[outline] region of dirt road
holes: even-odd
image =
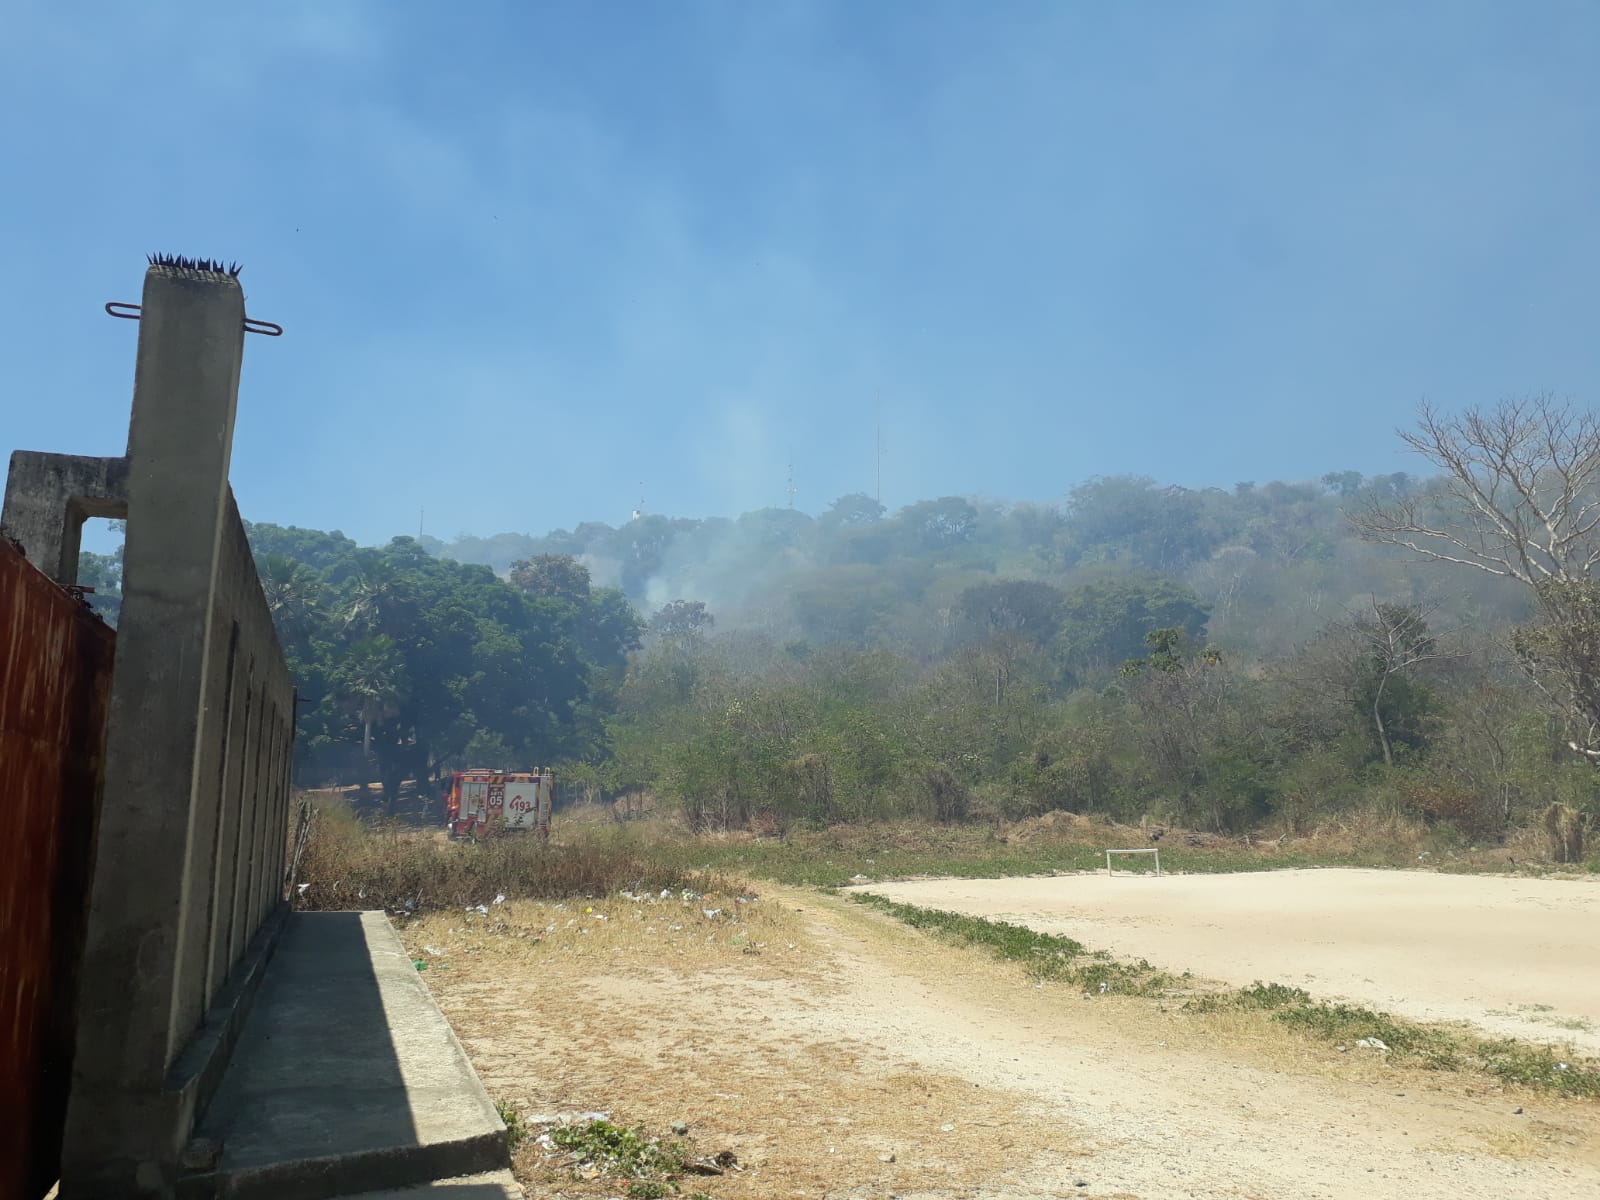
[[[1107,878],[1103,874],[996,880],[934,880],[871,886],[870,890],[899,901],[1019,923],[1043,931],[1069,935],[1091,947],[1242,986],[1259,980],[1301,986],[1320,999],[1342,998],[1421,1020],[1465,1020],[1495,1034],[1572,1043],[1585,1053],[1600,1055],[1600,880],[1556,880],[1349,869],[1318,869],[1239,874]]]
[[[1220,1014],[1198,1016],[1135,997],[1083,998],[1064,986],[1032,984],[1017,967],[942,943],[840,899],[772,889],[735,924],[693,904],[596,904],[594,913],[510,905],[490,920],[441,915],[417,922],[404,936],[436,969],[425,973],[492,1093],[529,1114],[598,1110],[657,1129],[687,1120],[700,1150],[732,1149],[749,1169],[704,1184],[717,1200],[778,1197],[943,1200],[965,1197],[1254,1198],[1534,1199],[1600,1194],[1600,1115],[1595,1105],[1545,1099],[1454,1076],[1399,1069],[1372,1055],[1342,1055],[1261,1022]],[[524,1150],[518,1166],[534,1197],[619,1196],[619,1184],[576,1181]]]

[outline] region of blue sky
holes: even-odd
[[[1393,436],[1424,397],[1451,408],[1544,389],[1593,404],[1600,372],[1593,294],[1600,278],[1600,7],[1585,3],[925,3],[468,3],[82,4],[11,0],[0,19],[0,206],[14,264],[0,298],[0,447],[118,454],[124,442],[136,327],[103,316],[104,300],[137,300],[145,254],[153,249],[242,260],[250,314],[284,324],[287,337],[248,341],[232,479],[247,518],[341,529],[366,542],[417,529],[442,537],[622,520],[642,497],[650,511],[712,516],[783,502],[791,458],[800,508],[874,486],[874,411],[884,424],[883,495],[891,506],[950,492],[1047,501],[1094,474],[1140,473],[1191,486],[1416,468]]]

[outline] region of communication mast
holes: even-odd
[[[882,463],[883,447],[881,421],[881,396],[875,392],[875,448],[876,482],[875,500],[881,509],[882,501]]]

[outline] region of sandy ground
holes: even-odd
[[[1274,981],[1303,987],[1319,999],[1341,998],[1421,1020],[1464,1020],[1494,1034],[1573,1044],[1587,1054],[1600,1054],[1600,880],[1514,878],[1348,869],[1318,869],[1223,875],[1129,876],[1082,875],[998,880],[932,880],[871,886],[870,890],[898,901],[1009,921],[1075,938],[1089,947],[1238,985]]]
[[[1396,1068],[1375,1055],[1342,1055],[1264,1022],[1227,1014],[1197,1016],[1149,999],[1081,996],[1066,986],[1032,984],[1017,966],[939,941],[839,898],[773,888],[736,923],[704,917],[700,902],[645,907],[612,901],[591,911],[508,905],[489,919],[434,915],[404,931],[408,944],[434,967],[425,974],[492,1094],[530,1115],[597,1110],[662,1131],[673,1119],[688,1121],[698,1151],[734,1150],[747,1170],[696,1185],[717,1200],[781,1197],[926,1200],[1054,1197],[1465,1200],[1600,1196],[1600,1106],[1516,1092],[1482,1080]],[[524,1149],[517,1168],[535,1198],[621,1196],[621,1184],[577,1181]]]

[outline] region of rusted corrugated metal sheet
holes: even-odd
[[[73,1041],[74,978],[82,946],[99,800],[115,634],[0,537],[0,865],[0,1197],[41,1197],[56,1179]]]

